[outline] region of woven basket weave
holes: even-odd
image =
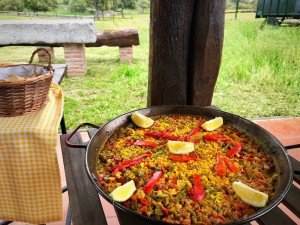
[[[29,64],[23,64],[4,66],[0,66],[0,76],[1,74],[1,68],[3,72],[4,71],[11,70],[20,71],[20,74],[13,74],[17,76],[22,76],[26,79],[23,80],[11,81],[0,81],[0,116],[4,117],[8,117],[17,116],[32,112],[37,110],[41,108],[46,104],[46,100],[48,95],[54,72],[51,66],[51,55],[47,50],[43,48],[39,48],[33,52],[29,62]],[[49,62],[48,66],[39,65],[31,64],[34,56],[38,51],[44,51],[48,54],[49,58]],[[32,77],[32,71],[39,71],[39,73],[33,72],[38,76]],[[30,74],[26,74],[27,71],[31,71]]]

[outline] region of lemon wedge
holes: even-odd
[[[264,193],[254,189],[241,182],[233,182],[233,184],[232,185],[235,192],[244,202],[255,207],[265,207],[267,203],[268,199],[268,195]]]
[[[152,126],[152,125],[154,122],[154,120],[137,112],[133,112],[131,115],[131,118],[134,123],[135,124],[140,127],[144,128],[148,128],[148,127]]]
[[[136,188],[135,184],[133,180],[130,181],[126,183],[121,186],[120,186],[115,189],[109,194],[112,198],[114,200],[119,202],[123,202],[129,199],[136,190]]]
[[[169,140],[167,143],[167,146],[170,152],[174,154],[187,154],[194,151],[194,143],[190,142],[174,141]]]
[[[205,130],[208,131],[212,131],[222,126],[223,122],[223,118],[221,117],[217,117],[214,119],[209,120],[204,123],[203,123],[201,127]]]

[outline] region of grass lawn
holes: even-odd
[[[275,116],[300,116],[300,71],[299,67],[300,57],[300,28],[284,26],[279,28],[266,27],[260,31],[261,19],[254,19],[254,14],[241,14],[236,21],[233,14],[226,15],[225,34],[222,63],[213,99],[213,104],[226,111],[248,118]],[[112,47],[86,48],[88,72],[84,77],[69,77],[64,79],[62,86],[65,96],[65,117],[68,127],[73,128],[81,122],[92,122],[97,124],[102,123],[128,111],[140,108],[146,107],[147,96],[149,41],[149,14],[140,15],[134,14],[132,19],[121,19],[96,21],[96,26],[98,31],[124,27],[135,28],[139,29],[140,45],[133,47],[134,61],[131,65],[119,62],[119,48]],[[35,47],[2,47],[0,51],[0,62],[15,61],[28,61]],[[64,58],[62,48],[55,48],[55,63],[64,63]],[[0,20],[13,18],[8,16],[0,16]],[[17,16],[12,19],[22,19]]]

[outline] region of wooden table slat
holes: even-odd
[[[97,192],[88,178],[84,162],[85,158],[85,149],[68,148],[64,143],[66,135],[62,135],[61,138],[63,159],[65,168],[68,190],[72,219],[74,225],[107,225],[107,223],[101,203]],[[80,134],[78,133],[72,138],[71,142],[75,144],[82,144],[82,140]]]
[[[294,181],[298,183],[299,185],[300,183],[300,175],[298,175],[294,174]]]
[[[296,160],[296,159],[291,156],[290,157],[292,164],[294,172],[294,173],[299,175],[300,171],[300,162]]]
[[[295,159],[294,158],[290,156],[290,157],[292,164],[294,172],[293,179],[294,177],[294,181],[300,184],[300,173],[299,175],[300,169],[300,162]]]
[[[277,207],[275,207],[275,208],[263,216],[262,216],[256,221],[260,224],[265,225],[298,225],[281,210]]]
[[[284,199],[284,204],[294,213],[299,217],[300,217],[300,189],[299,189],[294,185],[292,185],[289,191]]]

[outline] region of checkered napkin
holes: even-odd
[[[62,116],[63,104],[63,97],[61,88],[52,82],[47,101],[46,106],[38,111],[15,117],[0,117],[0,220],[9,220],[37,224],[41,224],[62,219],[62,205],[61,184],[56,152],[56,144],[58,132],[58,127]]]

